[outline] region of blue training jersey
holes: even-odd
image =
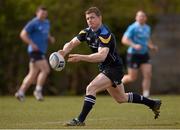
[[[45,54],[47,50],[48,44],[48,38],[50,27],[49,20],[47,20],[47,19],[43,21],[38,19],[36,16],[35,19],[34,17],[31,21],[30,20],[24,28],[27,32],[29,36],[29,37],[38,47],[40,52],[44,53]],[[28,51],[29,53],[33,51],[31,45],[28,46]]]
[[[98,48],[101,47],[107,47],[109,48],[109,52],[104,62],[99,63],[100,70],[101,69],[105,67],[109,67],[122,65],[121,59],[120,58],[116,50],[116,41],[115,37],[106,26],[102,25],[96,32],[92,31],[92,29],[91,28],[87,28],[83,30],[81,30],[79,34],[78,33],[77,37],[81,42],[86,41],[93,53],[94,53],[98,52]]]
[[[144,54],[148,52],[148,42],[150,38],[151,33],[151,29],[150,26],[146,25],[148,24],[141,25],[137,22],[133,22],[135,23],[131,24],[125,32],[124,35],[128,37],[132,42],[136,44],[140,44],[142,47],[142,49],[140,50],[135,50],[134,48],[130,47],[128,49],[128,53],[133,54]]]

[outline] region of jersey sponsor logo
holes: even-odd
[[[43,29],[42,26],[39,26],[38,29],[41,30]]]
[[[99,39],[100,39],[102,43],[107,44],[108,44],[111,38],[111,34],[108,38],[104,38],[100,36],[99,35]]]

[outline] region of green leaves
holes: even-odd
[[[1,48],[0,57],[0,75],[2,80],[0,82],[0,94],[14,93],[20,85],[24,77],[27,73],[28,69],[28,60],[26,50],[26,45],[20,40],[19,35],[20,31],[31,18],[35,16],[35,12],[37,7],[42,4],[48,8],[49,14],[49,18],[52,26],[51,33],[55,36],[56,40],[56,44],[49,46],[48,55],[54,51],[56,51],[61,48],[62,48],[65,43],[78,34],[79,31],[87,26],[86,23],[84,14],[85,10],[91,6],[97,6],[102,11],[103,17],[103,22],[108,25],[117,38],[118,51],[124,54],[126,49],[124,46],[120,45],[121,37],[127,26],[134,21],[136,11],[140,9],[144,9],[150,17],[149,18],[149,22],[153,25],[156,21],[153,16],[160,12],[161,13],[170,11],[171,12],[175,11],[180,12],[180,5],[178,0],[165,1],[162,4],[162,1],[158,2],[154,0],[88,0],[34,0],[36,1],[28,0],[0,0],[0,50]],[[55,88],[59,92],[51,92],[54,93],[61,93],[62,91],[66,91],[66,89],[74,91],[81,94],[83,89],[97,72],[98,73],[96,65],[85,63],[79,63],[77,64],[67,64],[65,69],[59,73],[52,71],[52,72],[47,81],[46,86],[51,86]],[[88,48],[84,43],[74,50],[73,52],[86,54],[90,52]],[[48,94],[51,89],[46,88],[45,90]],[[164,8],[165,5],[171,5],[170,7]],[[173,7],[175,7],[173,11]]]

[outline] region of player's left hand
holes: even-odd
[[[53,44],[55,43],[55,38],[53,36],[49,36],[49,42]]]
[[[81,55],[79,54],[69,54],[68,59],[67,61],[70,62],[77,62],[81,61]]]
[[[56,51],[64,57],[65,57],[65,52],[62,50],[58,50],[60,51]]]
[[[151,49],[152,51],[157,52],[158,52],[159,49],[158,46],[154,45]]]

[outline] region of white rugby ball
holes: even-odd
[[[49,61],[51,68],[57,71],[61,71],[65,66],[65,61],[63,56],[57,52],[54,52],[50,55],[49,60]]]

